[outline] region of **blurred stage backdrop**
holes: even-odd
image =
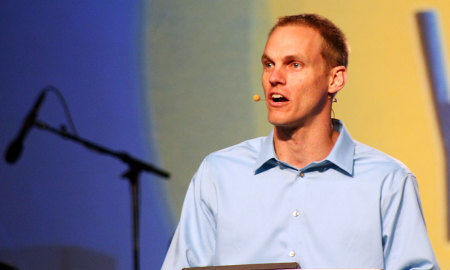
[[[445,1],[365,1],[351,0],[298,1],[255,0],[251,1],[165,0],[92,1],[18,1],[0,1],[0,149],[3,154],[10,141],[14,138],[40,90],[47,85],[55,85],[65,96],[80,136],[116,150],[122,150],[171,172],[172,176],[168,182],[159,177],[143,173],[141,179],[141,269],[159,269],[178,219],[187,185],[202,159],[208,153],[252,137],[266,135],[271,127],[266,122],[265,104],[252,102],[252,94],[262,94],[260,58],[269,28],[278,16],[303,12],[315,12],[328,17],[344,30],[351,45],[348,84],[338,96],[334,109],[335,117],[343,120],[354,138],[379,149],[401,160],[416,174],[429,234],[442,269],[450,269],[450,241],[448,237],[447,162],[445,146],[445,117],[440,117],[429,78],[415,13],[432,9],[440,25],[443,51],[450,49],[450,5]],[[119,177],[128,167],[113,158],[98,154],[48,132],[32,129],[25,141],[25,148],[18,162],[12,166],[0,159],[0,260],[23,269],[106,269],[119,270],[132,269],[131,197],[129,183]],[[62,107],[54,94],[48,93],[39,113],[39,119],[57,127],[67,124]],[[450,63],[444,52],[443,63]]]

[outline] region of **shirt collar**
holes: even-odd
[[[333,123],[334,129],[338,131],[340,135],[329,155],[324,159],[329,161],[337,166],[351,175],[353,174],[354,156],[355,148],[355,144],[349,133],[346,128],[342,121],[337,119],[333,119]]]
[[[334,118],[332,122],[335,130],[339,132],[339,136],[334,146],[328,156],[324,160],[311,163],[304,168],[309,168],[319,166],[325,163],[331,163],[335,165],[346,172],[351,175],[353,174],[353,168],[355,144],[353,140],[344,125],[343,122]],[[279,162],[275,153],[273,141],[274,131],[272,130],[262,143],[261,150],[256,161],[254,169],[256,174],[276,166]]]
[[[273,141],[274,134],[274,130],[272,129],[268,136],[264,138],[263,143],[262,141],[261,149],[257,158],[254,169],[255,173],[256,174],[276,166],[276,163],[278,160],[275,153]]]

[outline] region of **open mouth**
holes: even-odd
[[[272,101],[275,102],[284,102],[289,100],[282,95],[280,94],[272,94],[271,97]]]

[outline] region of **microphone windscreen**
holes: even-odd
[[[5,159],[7,162],[7,163],[11,164],[15,163],[18,159],[23,149],[23,144],[22,140],[17,139],[13,141],[12,141],[8,147],[5,153]]]

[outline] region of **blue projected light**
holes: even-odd
[[[132,208],[129,184],[119,178],[126,166],[113,158],[94,154],[79,146],[51,134],[34,129],[29,130],[20,159],[13,167],[5,162],[3,155],[12,139],[16,136],[40,89],[46,85],[54,85],[63,92],[81,137],[125,151],[140,159],[154,163],[157,158],[146,104],[148,88],[144,81],[141,63],[148,48],[143,42],[145,12],[143,0],[125,1],[26,1],[26,5],[19,5],[14,1],[0,1],[0,123],[0,152],[2,156],[0,163],[0,261],[21,269],[92,269],[127,270],[132,268],[133,258]],[[171,214],[167,210],[163,182],[149,174],[142,174],[140,182],[140,221],[141,269],[160,269],[172,234]],[[39,111],[38,120],[56,127],[67,124],[62,108],[55,95],[47,95]]]

